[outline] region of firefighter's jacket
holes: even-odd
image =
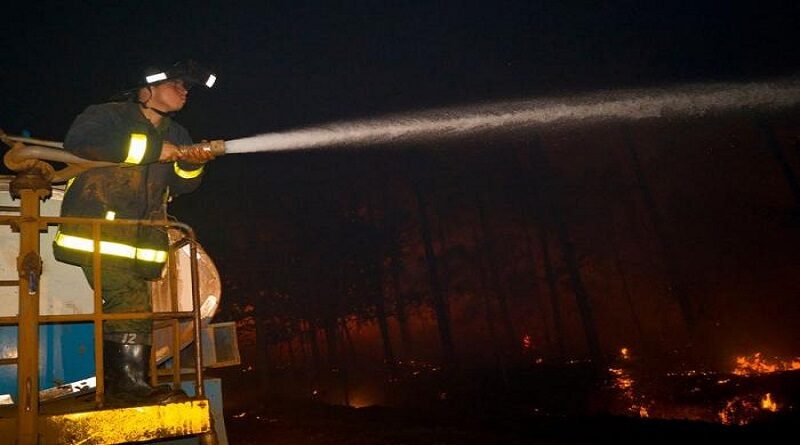
[[[201,166],[184,162],[162,163],[158,161],[164,140],[179,145],[192,144],[187,130],[166,116],[157,129],[148,121],[134,102],[121,102],[90,106],[75,119],[65,138],[65,149],[85,159],[118,162],[124,165],[90,169],[79,175],[68,185],[61,209],[61,216],[112,219],[162,220],[166,218],[166,203],[169,197],[192,191],[199,186],[203,170]],[[158,278],[167,259],[168,238],[164,227],[114,224],[101,226],[99,246],[103,265],[131,270],[146,279]],[[59,261],[82,266],[91,265],[95,244],[92,237],[92,226],[87,224],[61,224],[54,243],[54,255]]]

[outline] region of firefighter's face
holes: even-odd
[[[181,110],[187,101],[188,91],[182,80],[172,80],[166,81],[152,87],[151,86],[152,96],[147,105],[167,112],[172,112]]]

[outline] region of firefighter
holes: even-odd
[[[78,176],[68,186],[62,205],[61,216],[115,219],[162,220],[166,218],[166,204],[172,197],[196,190],[203,176],[205,163],[213,158],[213,154],[198,147],[181,149],[193,143],[189,133],[171,117],[186,105],[189,88],[199,84],[211,88],[216,77],[190,61],[178,63],[166,69],[150,68],[145,71],[138,82],[121,96],[126,99],[90,106],[75,118],[65,137],[64,148],[85,159],[118,162],[120,166],[91,169]],[[159,279],[167,259],[168,237],[164,229],[154,226],[132,225],[102,225],[100,243],[103,309],[105,313],[146,312],[151,310],[150,280]],[[126,404],[168,401],[176,395],[167,387],[152,387],[149,383],[149,361],[152,344],[152,319],[112,320],[104,323],[103,346],[106,394],[108,404]],[[91,226],[83,224],[61,224],[54,243],[55,259],[82,267],[90,285],[94,285],[92,261],[94,245]]]

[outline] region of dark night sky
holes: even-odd
[[[800,68],[800,3],[695,1],[643,2],[498,1],[488,2],[345,2],[344,6],[330,2],[219,2],[36,2],[4,8],[4,24],[0,41],[0,128],[14,135],[28,129],[34,137],[61,141],[73,117],[90,104],[102,101],[129,85],[129,78],[144,66],[192,57],[217,71],[220,81],[212,91],[192,92],[187,108],[177,117],[196,139],[231,139],[332,121],[426,108],[505,99],[529,98],[624,87],[639,87],[688,82],[757,80],[796,74]],[[258,188],[268,183],[272,199],[285,190],[288,196],[300,196],[291,181],[280,185],[281,177],[312,182],[361,171],[356,163],[380,162],[380,151],[371,156],[332,151],[328,153],[230,156],[215,160],[200,191],[180,200],[190,216],[214,208],[205,200],[227,193],[247,194],[241,205],[222,207],[252,215],[280,211],[267,207]],[[697,152],[684,151],[686,165],[671,158],[654,174],[664,185],[677,180],[687,166],[708,154],[699,146]],[[601,160],[623,155],[579,154],[573,145],[555,148],[576,151],[571,179],[598,174],[586,160],[597,155]],[[489,166],[492,156],[489,139],[472,143],[473,163]],[[215,229],[207,220],[189,220],[201,227],[200,237]],[[674,197],[657,196],[663,204]],[[684,237],[689,248],[699,245]],[[696,178],[706,179],[698,166]],[[259,178],[263,171],[276,178]],[[587,211],[577,205],[573,212]]]
[[[8,7],[0,49],[5,58],[0,71],[3,105],[0,111],[0,126],[11,134],[27,129],[38,137],[61,140],[73,116],[90,103],[101,101],[126,85],[130,74],[142,66],[193,57],[218,71],[220,78],[216,91],[194,95],[180,117],[196,138],[235,138],[309,124],[396,111],[505,98],[519,98],[612,87],[704,80],[741,80],[794,73],[800,65],[797,46],[800,9],[794,2],[772,7],[763,2],[734,2],[730,5],[707,1],[665,2],[579,2],[545,1],[449,2],[411,1],[398,6],[382,2],[349,2],[335,6],[325,2],[247,2],[247,7],[211,2],[39,2]]]

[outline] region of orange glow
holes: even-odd
[[[523,336],[522,341],[522,345],[523,349],[531,349],[532,347],[532,340],[530,335],[527,334]]]
[[[761,399],[750,397],[746,398],[740,397],[735,397],[727,402],[726,406],[717,414],[722,424],[730,425],[734,424],[739,425],[743,425],[747,424],[755,418],[762,411],[777,412],[780,408],[779,404],[772,400],[771,393],[766,393]]]
[[[349,402],[349,406],[355,408],[360,408],[367,407],[375,405],[375,401],[370,397],[366,394],[355,394],[351,396]]]
[[[770,393],[767,393],[761,401],[761,408],[769,411],[774,412],[778,411],[779,408],[777,404],[772,400],[771,395]]]
[[[615,377],[613,386],[619,390],[620,390],[622,398],[630,404],[627,408],[626,411],[640,417],[649,417],[649,413],[647,407],[642,404],[642,397],[636,393],[634,386],[635,382],[633,378],[623,369],[613,368],[608,369]]]
[[[738,425],[744,425],[749,423],[757,409],[750,401],[744,400],[738,397],[736,397],[727,402],[726,406],[717,414],[722,424],[729,425],[735,424]]]
[[[749,375],[762,374],[783,371],[797,370],[800,369],[800,359],[795,358],[790,360],[781,360],[777,358],[763,358],[761,353],[756,353],[750,356],[740,356],[736,358],[736,367],[732,373],[745,376]]]
[[[624,347],[620,349],[620,352],[621,358],[626,360],[630,358],[629,352],[630,353],[629,349],[626,347]]]
[[[622,369],[613,369],[613,368],[609,370],[613,373],[612,374],[616,375],[614,387],[624,390],[632,389],[634,383],[633,379],[628,376]]]

